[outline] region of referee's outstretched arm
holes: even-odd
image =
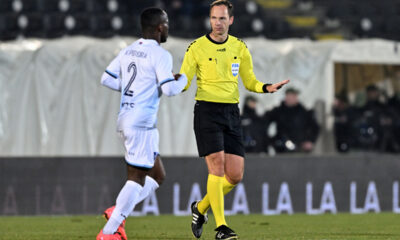
[[[277,83],[268,85],[267,87],[267,91],[270,93],[276,92],[278,90],[283,86],[291,81],[288,79]]]

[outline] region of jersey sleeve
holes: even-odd
[[[241,63],[239,69],[239,73],[241,77],[243,83],[246,89],[247,89],[254,92],[261,93],[265,92],[263,90],[264,83],[261,82],[257,80],[253,70],[253,66],[252,59],[251,55],[248,49],[245,45],[243,42],[242,57]]]
[[[164,94],[168,96],[173,96],[179,94],[187,84],[187,79],[185,75],[184,74],[180,74],[182,75],[177,79],[173,79],[166,81],[164,81],[161,85],[161,89],[163,93]]]
[[[120,60],[120,54],[118,54],[118,56],[113,59],[106,69],[102,76],[101,80],[101,84],[111,89],[119,91],[121,88],[121,82],[120,75],[121,71]]]
[[[164,51],[162,55],[161,55],[159,59],[156,59],[155,70],[157,78],[159,84],[163,84],[163,82],[168,81],[172,79],[174,79],[174,77],[172,73],[173,65],[172,58],[171,54],[167,51]]]
[[[185,54],[182,65],[180,71],[181,74],[185,74],[187,78],[187,84],[184,89],[183,91],[185,91],[190,87],[192,79],[196,73],[197,65],[197,63],[194,57],[194,51],[193,47],[190,47],[196,42],[193,42],[188,48]]]

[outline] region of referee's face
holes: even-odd
[[[228,33],[229,27],[233,22],[233,16],[229,16],[228,10],[226,6],[224,5],[216,5],[218,6],[213,6],[210,12],[210,22],[212,30],[213,35],[225,35]]]

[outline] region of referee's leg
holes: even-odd
[[[208,154],[205,158],[207,165],[209,174],[211,174],[221,177],[225,176],[224,175],[225,155],[224,151],[219,151],[219,152]]]
[[[224,147],[224,137],[223,130],[225,127],[225,116],[221,114],[221,110],[225,109],[224,105],[199,101],[195,103],[194,116],[194,128],[198,150],[199,150],[199,156],[204,157],[208,168],[207,194],[203,200],[197,203],[194,207],[198,210],[200,214],[204,215],[211,204],[212,210],[215,218],[217,227],[223,225],[227,225],[225,220],[224,211],[224,195],[223,191],[225,158]],[[196,214],[194,214],[194,226],[191,226],[195,236],[199,236],[201,231],[202,223],[198,223]]]
[[[217,228],[222,225],[227,225],[225,220],[224,211],[224,198],[223,189],[224,169],[224,165],[225,161],[224,156],[224,151],[213,153],[206,156],[205,158],[209,172],[207,184],[207,193],[209,200],[215,219]]]
[[[244,171],[244,158],[238,155],[226,153],[224,153],[224,169],[223,188],[223,192],[224,196],[226,195],[242,180]],[[205,214],[209,210],[210,206],[210,201],[209,196],[207,193],[202,200],[198,204],[198,209],[201,214]],[[207,166],[210,166],[208,162],[212,162],[210,159],[207,163]],[[209,172],[211,175],[212,169],[211,171],[209,167]]]
[[[233,154],[227,153],[225,153],[225,163],[224,167],[225,173],[225,177],[230,184],[235,185],[237,184],[242,180],[244,172],[244,158],[241,156]]]

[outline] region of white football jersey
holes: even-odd
[[[174,80],[172,72],[172,57],[170,53],[159,45],[156,40],[143,39],[141,38],[122,50],[119,54],[110,64],[107,68],[105,72],[120,81],[119,88],[121,92],[121,98],[120,109],[118,119],[118,130],[122,131],[125,129],[134,127],[149,128],[154,128],[157,121],[157,113],[161,94],[160,85],[166,82]]]

